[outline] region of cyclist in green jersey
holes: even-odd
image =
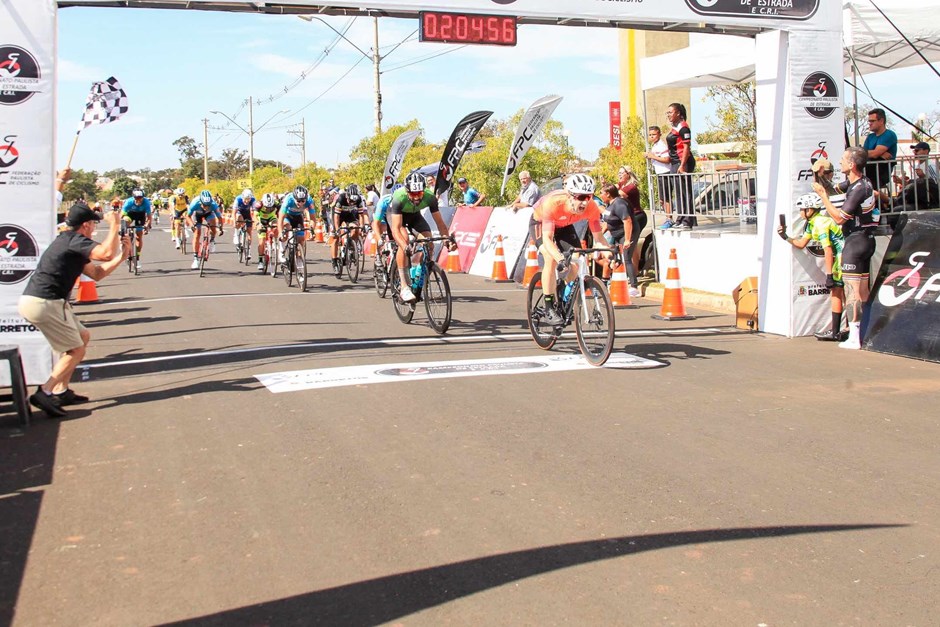
[[[258,252],[259,263],[258,264],[258,270],[264,270],[264,249],[266,237],[277,237],[277,217],[279,206],[273,194],[267,193],[261,197],[261,206],[255,210],[259,223]]]
[[[412,302],[417,299],[409,286],[410,280],[407,275],[408,263],[406,251],[409,247],[409,229],[426,238],[431,237],[431,229],[420,213],[423,208],[427,207],[437,226],[440,237],[450,237],[450,232],[439,211],[438,201],[434,194],[426,189],[426,179],[419,173],[415,172],[406,177],[404,187],[394,193],[388,211],[389,230],[398,246],[396,259],[401,282],[401,299],[406,302]],[[457,246],[452,240],[447,246],[452,250]]]

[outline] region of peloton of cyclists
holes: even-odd
[[[244,224],[246,241],[251,241],[253,225],[253,212],[256,204],[256,200],[251,189],[245,188],[240,196],[236,198],[233,204],[234,220],[235,220],[233,240],[233,244],[238,245],[238,236],[239,230]],[[250,250],[245,252],[249,262],[250,260]]]
[[[193,228],[195,234],[193,244],[194,256],[191,269],[199,269],[199,258],[200,242],[202,235],[202,229],[196,229],[195,226],[205,221],[210,230],[210,239],[214,239],[216,227],[220,219],[219,207],[208,190],[204,190],[191,204],[186,215],[187,225]]]
[[[387,217],[390,232],[398,246],[396,260],[401,283],[400,298],[406,302],[414,302],[416,298],[409,285],[410,280],[407,274],[409,259],[407,255],[409,247],[409,229],[417,233],[423,238],[431,237],[431,229],[420,213],[427,206],[438,228],[441,237],[450,237],[450,232],[439,210],[438,200],[431,191],[427,190],[424,176],[416,171],[406,177],[404,187],[393,194]],[[454,249],[457,245],[451,240],[447,248]]]
[[[128,227],[144,227],[144,231],[137,231],[137,261],[138,269],[140,266],[140,255],[143,249],[144,234],[151,228],[152,212],[152,208],[151,201],[145,197],[143,190],[139,189],[134,189],[130,197],[125,200],[122,209],[122,218]]]

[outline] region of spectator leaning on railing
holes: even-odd
[[[529,207],[534,207],[540,196],[540,191],[538,187],[532,179],[529,171],[523,171],[519,173],[520,186],[520,191],[517,197],[511,205],[513,212]]]
[[[888,162],[896,159],[898,142],[896,134],[886,127],[886,115],[884,109],[876,108],[869,111],[868,120],[870,132],[864,143],[864,148],[867,154],[868,164],[865,170],[866,175],[878,189],[889,186],[892,164]]]

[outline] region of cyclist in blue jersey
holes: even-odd
[[[253,221],[253,212],[255,208],[256,200],[251,189],[246,188],[238,198],[233,202],[234,218],[235,222],[234,225],[233,244],[238,246],[238,232],[243,223],[245,225],[246,233],[246,240],[250,241],[252,235]],[[248,260],[250,260],[250,250],[246,254]]]
[[[190,269],[199,269],[199,259],[200,241],[202,233],[202,229],[195,229],[195,224],[201,224],[204,220],[209,227],[211,236],[214,239],[215,230],[219,220],[219,206],[213,199],[211,194],[208,190],[204,190],[191,204],[186,215],[187,225],[193,228],[195,236],[193,245],[194,255],[193,262]]]
[[[313,216],[314,206],[306,187],[299,185],[292,192],[284,197],[278,217],[277,230],[280,235],[279,250],[279,262],[284,261],[284,251],[288,230],[285,226],[285,222],[289,223],[291,231],[305,227],[305,218]]]
[[[136,233],[138,240],[137,246],[138,252],[137,264],[140,268],[140,255],[143,249],[144,234],[151,228],[152,214],[152,205],[150,200],[144,196],[143,190],[139,189],[134,189],[131,196],[124,201],[122,209],[122,217],[128,228],[132,226],[137,227],[144,227],[144,230]]]
[[[388,226],[387,219],[387,211],[391,204],[394,193],[403,186],[401,184],[397,184],[392,187],[391,193],[384,196],[376,203],[376,208],[372,217],[373,229],[372,234],[375,247],[375,253],[377,256],[383,243],[383,239],[387,231]]]

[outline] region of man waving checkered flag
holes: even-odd
[[[128,111],[127,96],[117,79],[111,77],[104,81],[95,82],[87,99],[84,113],[78,131],[95,124],[105,124],[115,120]]]

